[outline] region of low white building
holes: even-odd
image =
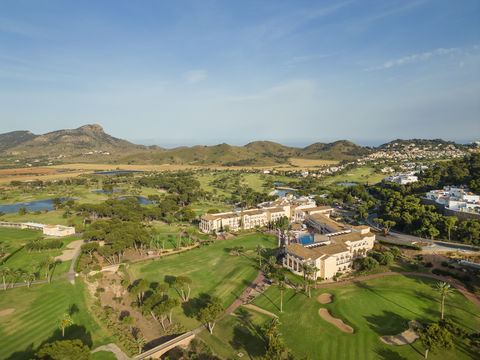
[[[74,227],[70,227],[59,225],[45,225],[43,228],[43,234],[47,236],[63,237],[66,236],[74,235],[75,233],[75,229]]]
[[[440,190],[433,190],[426,193],[426,198],[435,201],[435,202],[444,206],[448,209],[457,211],[476,212],[480,212],[480,195],[477,195],[469,191],[468,187],[451,187],[447,186]]]
[[[418,181],[418,177],[416,176],[412,173],[399,173],[385,177],[383,181],[386,182],[392,182],[403,185],[416,182]]]

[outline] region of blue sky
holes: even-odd
[[[480,139],[480,2],[476,0],[451,1],[447,0],[243,1],[147,1],[44,1],[1,0],[0,8],[0,132],[24,129],[40,133],[97,122],[112,135],[137,142],[165,146],[226,143],[241,145],[254,140],[270,140],[292,145],[306,145],[313,142],[347,139],[363,144],[376,144],[397,138],[444,138],[463,142]]]

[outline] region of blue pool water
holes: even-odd
[[[41,200],[36,201],[19,203],[3,205],[0,205],[0,211],[6,214],[13,213],[17,213],[21,207],[25,207],[29,211],[43,211],[45,208],[49,211],[54,210],[53,199],[47,199]],[[67,199],[64,198],[59,199],[63,202]]]
[[[314,242],[314,235],[312,234],[307,234],[305,235],[301,235],[299,239],[302,245],[305,245],[310,244]]]

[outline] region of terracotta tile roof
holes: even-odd
[[[309,216],[318,222],[324,224],[335,231],[340,231],[344,230],[344,226],[337,222],[321,214],[314,214]]]
[[[337,235],[331,238],[335,240],[336,241],[343,241],[341,242],[350,241],[359,241],[364,239],[365,238],[369,237],[374,236],[374,234],[370,232],[365,234],[363,234],[356,232],[352,232],[347,234]]]

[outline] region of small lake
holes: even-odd
[[[112,171],[96,172],[92,174],[94,175],[114,175],[128,173],[143,173],[144,171],[125,170],[124,170],[114,170],[116,171]]]
[[[293,194],[295,197],[299,195],[294,191],[293,190],[289,190],[275,189],[274,195],[276,195],[280,197],[284,197],[288,194]]]
[[[25,207],[29,211],[43,211],[45,208],[49,211],[54,210],[53,199],[47,199],[41,200],[36,201],[19,203],[3,205],[0,205],[0,211],[6,214],[13,213],[17,213],[21,207]],[[65,202],[66,198],[60,198],[61,202]]]
[[[95,193],[111,194],[112,192],[106,191],[102,189],[98,189],[100,190],[94,190],[90,192]],[[122,192],[122,189],[113,189],[113,194],[114,193],[118,192]]]
[[[339,182],[341,183],[337,183],[337,185],[342,186],[354,186],[359,184],[355,182]]]
[[[276,187],[277,186],[285,185],[285,183],[281,182],[275,182],[273,183]]]
[[[136,198],[140,204],[152,204],[158,202],[156,201],[152,201],[147,199],[147,198],[140,196],[122,196],[117,199],[119,200],[123,200],[127,198]]]

